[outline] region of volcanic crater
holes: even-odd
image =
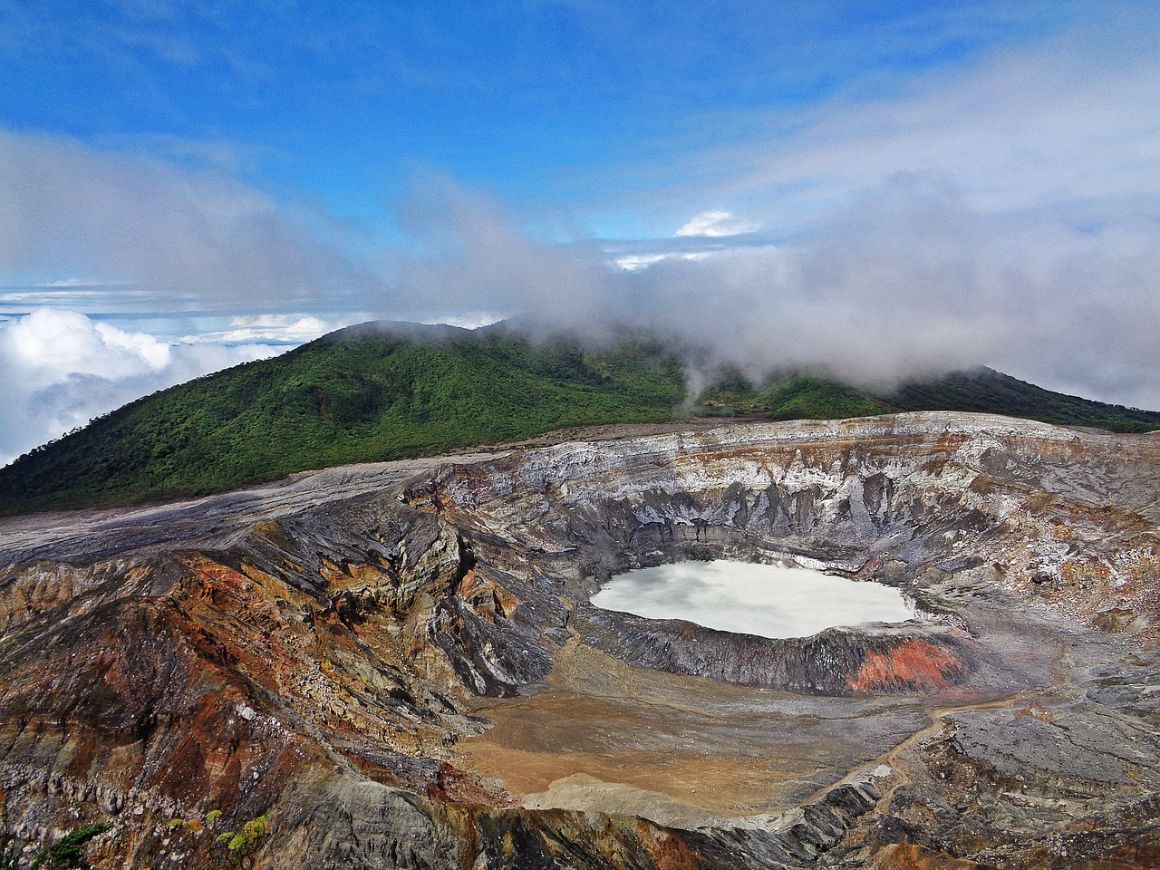
[[[7,826],[24,842],[43,840],[90,821],[113,825],[88,847],[93,866],[184,867],[208,854],[206,840],[170,824],[221,809],[232,826],[264,814],[271,826],[255,857],[259,867],[456,867],[1155,866],[1160,863],[1160,654],[1160,438],[1083,431],[984,415],[929,412],[845,421],[620,427],[473,454],[326,469],[250,490],[157,507],[27,517],[0,522],[0,792]],[[605,581],[630,569],[704,559],[798,565],[893,586],[914,602],[922,618],[774,639],[598,608],[589,601]]]

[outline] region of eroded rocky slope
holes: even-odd
[[[955,866],[956,861],[1012,866],[1073,866],[1100,861],[1143,867],[1160,863],[1159,778],[1160,442],[1155,436],[1109,436],[979,415],[928,413],[829,423],[754,424],[586,440],[489,454],[328,469],[255,490],[151,509],[22,518],[0,524],[0,787],[4,829],[33,845],[95,821],[113,826],[87,846],[94,867],[214,866],[213,834],[264,816],[270,825],[253,846],[258,867],[609,867]],[[719,556],[761,561],[788,560],[899,585],[921,605],[924,619],[898,627],[829,631],[810,639],[773,641],[597,610],[586,602],[600,580],[631,566]]]

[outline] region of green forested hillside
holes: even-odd
[[[521,438],[559,427],[602,423],[663,421],[686,413],[681,365],[658,341],[624,340],[613,350],[589,352],[569,340],[535,344],[501,329],[477,330],[371,324],[339,331],[276,358],[242,365],[138,400],[0,470],[0,514],[127,503],[217,492],[310,468],[419,455]],[[976,410],[1129,431],[1160,428],[1160,416],[1054,394],[987,369],[926,384],[907,385],[891,396],[871,396],[850,386],[803,374],[789,374],[755,386],[736,376],[725,377],[700,398],[692,413],[759,416],[774,419],[848,417],[911,409]]]
[[[1008,416],[1028,418],[1061,425],[1096,427],[1118,432],[1141,432],[1160,429],[1160,413],[1097,402],[1050,391],[991,369],[980,368],[970,372],[960,372],[920,383],[907,383],[882,400],[904,410],[936,410],[949,409],[1003,414]]]
[[[203,494],[280,477],[297,470],[360,461],[404,457],[523,437],[558,427],[612,421],[668,420],[682,396],[680,372],[674,363],[666,364],[654,348],[625,347],[618,354],[592,358],[564,342],[541,347],[497,333],[483,335],[464,330],[354,327],[334,333],[276,358],[242,365],[143,398],[0,470],[0,512],[121,503],[160,497]]]

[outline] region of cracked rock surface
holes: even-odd
[[[1035,867],[1160,866],[1160,437],[1098,434],[985,415],[926,413],[843,421],[601,431],[599,439],[311,472],[251,490],[157,507],[33,516],[0,521],[0,825],[30,850],[86,823],[110,823],[85,853],[94,867],[189,867],[208,861],[213,835],[264,814],[271,824],[254,856],[257,867]],[[773,640],[595,609],[587,601],[603,579],[630,568],[705,557],[791,563],[897,586],[917,602],[922,618],[900,625],[828,630],[810,638]]]

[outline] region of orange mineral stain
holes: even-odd
[[[868,653],[860,669],[849,681],[850,688],[857,691],[868,692],[902,688],[921,690],[945,689],[949,684],[950,678],[963,672],[963,662],[953,653],[922,639],[912,639],[904,642],[885,653],[872,651]]]

